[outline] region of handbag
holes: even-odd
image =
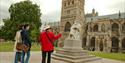
[[[21,51],[22,51],[23,45],[22,43],[17,43],[16,46],[16,50]]]
[[[23,44],[23,50],[25,53],[28,52],[28,51],[30,47],[25,44]]]

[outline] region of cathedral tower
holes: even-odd
[[[61,17],[60,28],[60,32],[62,32],[62,39],[61,37],[60,41],[64,41],[65,39],[66,38],[67,38],[70,31],[70,28],[76,20],[78,22],[82,25],[86,24],[85,23],[84,12],[84,4],[85,0],[62,0],[62,4]]]

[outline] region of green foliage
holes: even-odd
[[[5,24],[4,25],[0,31],[0,38],[5,38],[3,39],[10,40],[11,38],[11,40],[15,39],[13,37],[15,36],[15,32],[17,29],[17,24],[16,26],[17,23],[13,21],[10,21],[10,19],[5,19],[3,20]],[[14,27],[13,28],[13,26],[14,26]]]
[[[31,38],[33,41],[34,42],[38,42],[39,38],[39,29],[36,28],[32,30],[31,33]]]
[[[23,22],[35,24],[37,27],[39,25],[40,21],[40,17],[41,15],[39,6],[35,5],[37,4],[32,4],[32,2],[28,1],[24,1],[14,4],[12,4],[9,9],[11,20],[15,21],[19,21],[21,24]]]
[[[35,38],[38,37],[39,32],[39,28],[41,24],[41,21],[40,16],[41,18],[40,8],[37,4],[33,4],[30,0],[25,0],[27,1],[22,1],[18,3],[12,4],[9,9],[10,17],[10,19],[8,19],[4,20],[5,25],[4,25],[0,31],[2,38],[7,39],[13,40],[13,39],[15,35],[15,33],[18,29],[17,25],[18,27],[18,25],[27,23],[31,25],[31,30],[30,31],[35,34],[31,34],[31,38]]]

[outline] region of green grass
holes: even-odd
[[[31,51],[41,51],[41,47],[40,44],[33,43],[31,49]]]
[[[99,52],[88,52],[92,55],[96,55],[94,56],[105,58],[118,60],[123,61],[125,61],[125,54],[121,53],[111,53]]]
[[[0,42],[0,52],[13,52],[14,50],[14,42],[10,41],[8,42]],[[39,44],[33,43],[32,44],[31,51],[41,51],[40,46]]]
[[[14,47],[14,43],[12,42],[1,42],[0,45],[0,52],[12,52]]]

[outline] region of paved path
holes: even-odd
[[[15,63],[13,62],[14,60],[15,53],[13,52],[0,52],[0,63]],[[30,62],[28,63],[41,63],[41,52],[31,52]],[[102,59],[102,63],[125,63],[125,62],[119,61],[108,59]],[[59,61],[52,59],[52,63],[67,63],[65,62]]]

